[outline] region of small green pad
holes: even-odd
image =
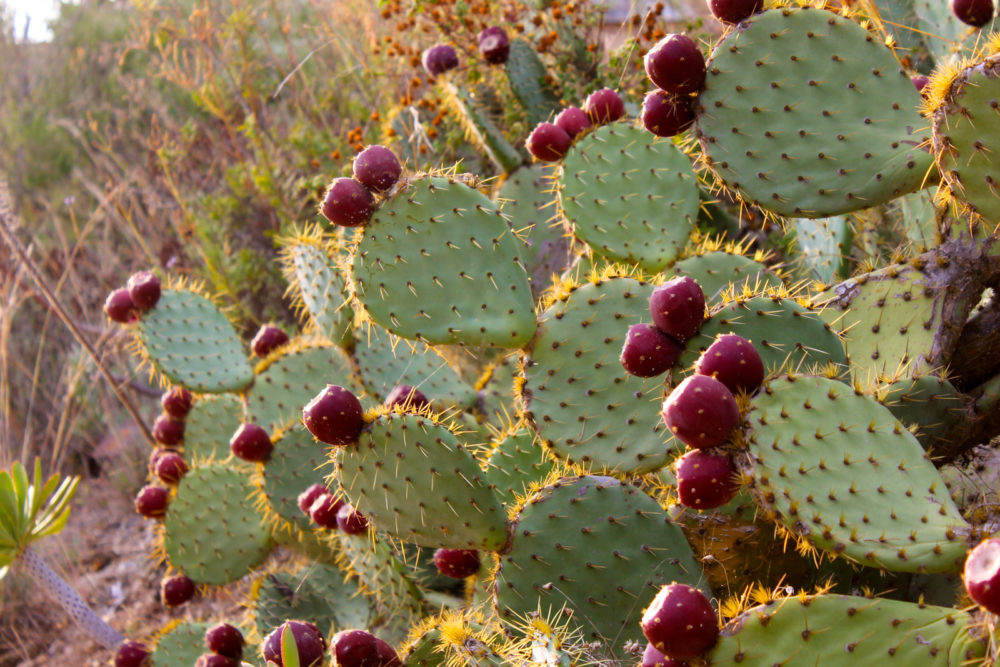
[[[292,572],[277,572],[264,575],[259,583],[253,607],[257,631],[263,638],[289,618],[314,623],[327,638],[337,631],[367,627],[372,615],[372,610],[357,585],[335,566],[316,564],[311,564]]]
[[[350,332],[353,321],[353,311],[346,299],[346,286],[342,271],[328,254],[321,237],[315,239],[308,237],[296,242],[289,243],[284,246],[282,259],[286,266],[286,274],[289,278],[290,289],[295,291],[305,313],[316,332],[334,343],[341,343]]]
[[[963,565],[970,528],[950,497],[948,489],[914,437],[884,405],[838,381],[820,377],[789,376],[770,381],[753,399],[748,436],[754,493],[769,508],[775,511],[786,528],[822,549],[845,556],[860,563],[897,572],[954,572]]]
[[[534,306],[526,272],[519,259],[520,243],[495,204],[482,193],[462,183],[439,177],[427,177],[414,180],[383,204],[363,232],[353,253],[352,276],[356,297],[374,321],[398,336],[434,344],[464,344],[475,346],[519,347],[528,342],[536,329]]]
[[[242,390],[253,381],[253,374],[242,343],[228,319],[209,299],[193,292],[181,290],[164,290],[156,306],[143,314],[137,325],[138,337],[154,367],[173,383],[183,386],[196,393],[219,393]]]
[[[244,576],[263,561],[270,551],[271,541],[264,516],[256,511],[251,500],[255,490],[249,475],[222,464],[209,464],[192,469],[180,480],[176,496],[169,505],[164,521],[164,547],[169,563],[199,584],[223,585]]]
[[[971,638],[975,622],[970,614],[955,609],[884,599],[832,595],[802,596],[779,599],[750,609],[726,624],[719,642],[706,657],[711,666],[770,667],[777,665],[815,665],[823,667],[884,664],[929,667],[955,667],[980,663],[986,652],[984,643]]]
[[[771,288],[780,288],[783,284],[780,278],[769,270],[765,265],[748,257],[723,251],[713,251],[700,255],[690,256],[676,262],[667,270],[671,275],[686,276],[696,280],[710,303],[717,303],[723,292],[732,287],[737,295],[741,294],[743,286],[756,292]]]
[[[662,422],[659,399],[663,378],[640,378],[627,374],[618,359],[629,327],[649,318],[647,302],[653,287],[630,278],[618,277],[576,287],[545,310],[540,316],[538,333],[524,356],[522,399],[526,414],[543,442],[557,458],[622,474],[647,472],[663,466],[668,461],[670,436]]]
[[[357,444],[339,449],[335,456],[338,477],[343,491],[358,510],[370,518],[378,529],[388,531],[400,539],[431,547],[498,550],[507,539],[504,511],[497,496],[489,487],[476,459],[447,427],[423,416],[398,413],[388,413],[377,417],[361,435]]]
[[[244,421],[242,401],[234,394],[221,394],[214,396],[202,396],[197,398],[185,420],[184,443],[184,454],[189,463],[205,460],[218,460],[227,458],[230,454],[229,440]]]
[[[484,465],[487,481],[497,494],[502,503],[508,506],[513,505],[516,497],[523,497],[531,485],[545,480],[555,467],[554,462],[549,458],[532,430],[523,427],[505,435],[494,447]]]
[[[517,38],[510,41],[510,51],[504,68],[512,91],[524,109],[531,127],[547,120],[560,107],[559,99],[551,84],[545,67],[534,47],[523,39]]]
[[[284,521],[306,530],[311,528],[310,519],[298,508],[297,497],[312,484],[323,483],[327,471],[323,467],[326,462],[326,446],[318,442],[301,423],[283,432],[279,438],[273,441],[274,448],[269,459],[263,466],[263,490],[271,507]]]
[[[796,242],[799,252],[799,258],[808,276],[823,283],[829,284],[846,277],[849,272],[849,262],[853,237],[850,221],[847,216],[836,216],[828,218],[799,218],[791,221],[796,234]]]
[[[699,99],[697,130],[704,151],[717,175],[741,196],[767,210],[790,217],[825,217],[869,207],[919,188],[931,165],[931,155],[915,147],[924,139],[917,132],[928,125],[918,112],[921,97],[889,48],[855,22],[826,10],[785,8],[761,12],[738,25],[716,47],[708,65],[708,78]]]
[[[211,624],[206,623],[184,622],[175,626],[160,637],[153,652],[152,659],[152,667],[190,667],[195,664],[200,656],[207,652],[204,636]]]
[[[640,490],[609,477],[566,478],[541,490],[519,509],[512,528],[513,541],[511,549],[501,556],[494,583],[495,601],[501,619],[511,622],[538,611],[543,619],[567,606],[560,618],[579,625],[586,640],[602,642],[601,653],[624,659],[624,645],[631,641],[644,641],[638,620],[661,586],[675,581],[699,587],[705,578],[680,528],[673,524],[657,502]]]
[[[604,125],[575,142],[564,159],[558,175],[558,193],[561,210],[573,227],[573,232],[599,255],[638,266],[650,273],[658,272],[675,259],[686,244],[694,227],[700,203],[696,178],[690,159],[669,139],[657,137],[644,129],[625,122]]]

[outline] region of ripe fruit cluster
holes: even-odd
[[[340,177],[333,180],[328,189],[321,207],[322,214],[334,224],[349,227],[362,226],[368,222],[373,214],[376,206],[375,192],[385,196],[398,181],[402,173],[402,165],[392,151],[384,146],[372,145],[365,149],[356,156],[353,165],[353,178]]]
[[[646,610],[641,621],[642,630],[653,649],[673,660],[688,660],[702,655],[717,643],[720,631],[716,614],[709,601],[701,591],[688,585],[673,583],[663,587]]]
[[[598,126],[616,121],[625,116],[625,107],[623,101],[616,91],[605,87],[592,93],[586,99],[583,109],[573,106],[563,109],[555,118],[553,123],[543,122],[536,126],[527,139],[527,149],[537,160],[549,162],[558,161],[565,157],[576,137],[592,126]]]
[[[113,291],[108,295],[104,305],[104,311],[111,320],[118,323],[127,324],[136,321],[143,312],[155,306],[161,295],[161,281],[154,273],[142,271],[131,276],[127,282],[127,286]]]

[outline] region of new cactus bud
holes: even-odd
[[[644,127],[655,135],[663,137],[672,137],[686,130],[693,122],[695,117],[692,105],[691,98],[672,95],[662,90],[655,90],[648,93],[644,99],[642,107],[641,119]]]
[[[561,160],[566,154],[572,144],[572,139],[563,129],[552,123],[544,122],[535,127],[527,139],[527,147],[530,153],[538,160],[552,162]]]
[[[391,189],[398,181],[402,173],[402,166],[394,153],[389,149],[380,145],[373,145],[367,147],[355,157],[353,164],[353,175],[356,180],[374,191],[384,193]]]
[[[235,659],[239,659],[242,655],[245,642],[242,632],[232,625],[225,623],[220,623],[205,631],[205,643],[209,651]]]
[[[133,303],[139,310],[144,311],[149,309],[155,306],[159,299],[161,294],[161,281],[155,274],[145,271],[141,271],[131,276],[128,281],[127,286],[128,291]]]
[[[426,50],[422,56],[422,63],[425,70],[433,77],[439,76],[445,72],[458,67],[459,63],[457,53],[452,45],[442,44],[438,44]]]
[[[104,310],[109,319],[115,322],[125,324],[133,322],[137,320],[139,315],[139,310],[134,303],[128,289],[126,288],[121,288],[111,292],[106,299],[104,306]]]
[[[162,603],[168,607],[176,607],[184,604],[193,598],[196,592],[196,587],[194,582],[188,577],[182,574],[179,574],[166,577],[162,580],[160,590],[160,598]]]
[[[375,200],[370,190],[358,181],[350,178],[342,177],[333,180],[325,196],[321,209],[324,216],[334,224],[349,227],[355,227],[364,225],[369,221],[375,209]]]
[[[679,384],[663,402],[662,413],[664,421],[672,433],[684,444],[697,449],[702,449],[717,446],[727,441],[740,422],[739,408],[733,395],[725,385],[711,377],[700,375],[692,375]]]
[[[967,24],[976,27],[982,27],[991,21],[996,12],[994,7],[993,0],[951,0],[951,7],[954,14],[958,19]]]
[[[691,450],[676,461],[675,468],[679,501],[684,506],[699,510],[710,509],[724,505],[732,499],[738,490],[736,480],[736,468],[728,456],[708,453],[700,450]]]
[[[140,642],[128,640],[123,642],[116,651],[114,658],[114,667],[148,667],[151,663],[151,657],[152,653],[146,645]]]
[[[689,277],[683,276],[671,280],[657,287],[649,298],[649,308],[653,323],[666,334],[683,343],[695,335],[700,329],[704,319],[705,297],[698,283]]]
[[[721,382],[734,394],[742,391],[750,395],[759,388],[765,377],[764,365],[759,353],[749,341],[736,334],[721,334],[701,356],[695,364],[695,373],[713,377]]]
[[[616,91],[608,88],[604,88],[590,94],[586,99],[583,109],[593,125],[607,124],[625,116],[625,107],[623,101]]]
[[[763,10],[764,6],[764,0],[708,0],[708,5],[711,13],[719,20],[726,23],[738,23]]]
[[[495,64],[503,64],[507,62],[510,50],[510,46],[509,39],[505,31],[500,26],[491,26],[480,32],[478,36],[478,44],[480,52],[488,63]]]
[[[645,56],[644,63],[647,74],[654,85],[670,94],[681,96],[695,94],[704,87],[706,76],[706,66],[704,57],[695,42],[684,34],[669,34],[659,41]]]
[[[1000,614],[1000,539],[989,539],[982,542],[971,551],[965,563],[963,578],[967,592],[974,602],[994,614]]]
[[[266,637],[262,645],[262,653],[265,660],[275,663],[279,667],[285,667],[281,655],[282,637],[283,633],[286,629],[292,634],[298,652],[300,667],[312,667],[322,664],[326,648],[326,640],[317,627],[312,623],[292,620],[287,621],[277,628]]]
[[[441,548],[435,551],[433,558],[435,565],[441,574],[455,579],[464,579],[477,573],[481,566],[480,556],[477,550],[449,549]]]
[[[684,584],[670,584],[662,588],[644,613],[641,623],[642,631],[650,643],[669,658],[683,660],[698,657],[714,646],[718,640],[719,632],[717,617],[708,599],[697,589]]]
[[[326,444],[344,446],[356,441],[364,426],[363,411],[360,401],[348,390],[338,385],[329,385],[303,409],[303,422],[316,439]]]
[[[147,485],[138,492],[135,498],[134,505],[137,513],[146,518],[158,518],[165,515],[169,499],[169,491],[165,488],[151,485]]]
[[[230,448],[233,454],[246,461],[253,462],[265,462],[269,459],[273,449],[273,445],[266,430],[254,423],[244,423],[233,435],[230,440]]]
[[[190,391],[183,387],[179,386],[175,386],[166,392],[161,396],[161,404],[165,413],[178,420],[183,420],[187,415],[192,407],[193,397]]]
[[[586,113],[578,107],[572,106],[563,110],[555,117],[554,122],[557,126],[564,130],[571,138],[575,138],[580,133],[591,127],[591,123]]]
[[[630,326],[620,356],[620,362],[627,372],[637,377],[654,377],[665,372],[677,361],[684,349],[680,344],[651,324],[641,323]]]

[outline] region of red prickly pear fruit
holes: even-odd
[[[193,396],[190,391],[183,387],[176,386],[165,392],[161,397],[161,404],[165,413],[175,419],[182,420],[188,415],[193,403]]]
[[[337,523],[340,530],[349,535],[358,535],[367,532],[368,524],[368,519],[351,505],[344,503],[339,509],[337,513]]]
[[[763,10],[764,6],[764,0],[708,0],[708,5],[711,12],[717,19],[723,22],[733,24],[738,23]]]
[[[438,548],[433,555],[434,564],[442,575],[457,579],[464,579],[475,574],[480,570],[481,564],[479,553],[475,550],[469,550]]]
[[[319,629],[312,623],[292,620],[284,623],[269,634],[265,639],[262,645],[262,653],[265,660],[273,662],[279,667],[285,667],[281,655],[282,637],[283,633],[286,629],[292,634],[298,653],[301,667],[315,667],[322,664],[326,650],[326,641]]]
[[[363,411],[361,404],[357,397],[347,389],[336,385],[328,385],[325,389],[307,404],[303,410],[303,422],[316,439],[326,444],[338,446],[343,446],[356,442],[364,426]]]
[[[688,663],[683,661],[675,660],[668,658],[652,644],[647,644],[642,656],[641,667],[688,667]]]
[[[310,509],[316,499],[325,494],[329,494],[329,490],[323,484],[315,483],[310,486],[298,496],[297,501],[298,506],[303,513],[307,515],[310,514]]]
[[[951,0],[951,7],[954,14],[958,19],[967,24],[976,27],[982,27],[991,21],[996,11],[994,7],[993,0]]]
[[[179,606],[184,604],[193,598],[196,592],[196,587],[194,582],[188,577],[182,574],[179,574],[166,577],[161,581],[160,594],[161,602],[166,606],[171,608]]]
[[[694,94],[700,91],[704,86],[706,77],[706,65],[703,55],[695,42],[684,34],[668,34],[653,46],[644,58],[645,71],[654,85],[672,95],[683,96]]]
[[[930,83],[929,77],[922,75],[916,75],[910,78],[917,90],[917,91],[924,95],[926,86]]]
[[[389,408],[397,406],[407,406],[413,409],[422,409],[430,404],[429,399],[419,390],[409,385],[398,385],[387,395],[384,401],[384,405]]]
[[[204,640],[209,651],[235,659],[239,659],[242,655],[245,641],[242,631],[231,625],[226,623],[220,623],[206,630]]]
[[[703,292],[696,281],[686,276],[673,279],[655,288],[649,299],[649,308],[653,323],[659,329],[679,342],[684,343],[696,334],[700,329],[704,319],[705,299]]]
[[[507,62],[510,49],[509,39],[505,31],[500,26],[492,26],[486,28],[479,33],[478,38],[478,46],[481,54],[486,61],[491,64],[503,64]]]
[[[427,49],[422,55],[422,63],[425,70],[433,77],[439,76],[445,72],[458,67],[459,63],[457,53],[452,45],[442,44],[438,44]]]
[[[712,454],[699,450],[691,450],[678,459],[675,465],[675,471],[677,479],[679,500],[682,505],[699,510],[711,509],[724,505],[735,496],[739,488],[736,479],[736,469],[729,456]]]
[[[331,640],[331,653],[336,667],[379,667],[381,663],[378,647],[378,638],[364,630],[346,630],[337,633]]]
[[[971,599],[977,604],[994,614],[1000,614],[1000,539],[987,539],[975,547],[970,553],[965,563],[963,577],[965,587]]]
[[[641,628],[648,641],[658,650],[668,657],[677,660],[686,660],[702,655],[716,644],[720,632],[716,614],[709,601],[701,591],[683,584],[673,583],[663,587],[646,610],[641,621]]]
[[[326,492],[317,497],[309,508],[308,513],[311,520],[319,526],[326,529],[335,530],[339,528],[338,516],[340,509],[344,506],[346,502],[343,498],[337,497],[330,493]]]
[[[158,518],[164,516],[166,512],[169,499],[169,491],[165,488],[151,485],[147,485],[140,490],[135,497],[134,504],[137,513],[146,518]]]
[[[142,311],[146,311],[155,306],[161,295],[161,281],[155,274],[145,271],[134,273],[127,282],[127,288],[130,296],[135,307]]]
[[[356,180],[376,192],[385,192],[391,189],[398,181],[402,173],[402,166],[396,155],[389,149],[380,145],[373,145],[367,147],[354,158],[353,167],[353,175]]]
[[[195,664],[195,667],[240,667],[240,662],[235,658],[219,654],[211,653],[200,656]]]
[[[126,640],[120,644],[116,651],[114,658],[114,667],[148,667],[151,663],[151,659],[152,653],[146,645],[140,642],[130,640]]]
[[[608,88],[604,88],[590,94],[586,99],[583,109],[593,125],[600,125],[612,122],[621,118],[625,115],[625,107],[623,101],[616,91]]]
[[[168,446],[175,446],[179,444],[183,441],[185,426],[184,422],[176,419],[166,414],[161,414],[154,423],[152,433],[156,442]]]
[[[526,145],[532,156],[541,161],[552,162],[561,160],[565,156],[572,144],[572,139],[566,131],[552,123],[544,122],[536,126],[529,136]]]
[[[740,416],[738,406],[733,395],[725,385],[711,377],[702,375],[692,375],[679,384],[662,404],[662,416],[668,428],[681,442],[695,449],[702,449],[717,446],[727,441],[740,422]]]
[[[273,351],[286,344],[289,340],[288,335],[281,329],[273,325],[265,324],[257,332],[251,343],[251,349],[254,355],[260,358],[266,357]]]
[[[156,457],[154,472],[161,481],[167,484],[177,484],[182,477],[188,472],[189,468],[183,458],[179,453],[171,451],[166,451]]]
[[[667,371],[677,360],[685,348],[651,324],[633,324],[628,330],[620,356],[620,361],[625,370],[633,376],[645,378],[654,377]]]
[[[395,650],[385,641],[376,637],[376,647],[379,660],[378,667],[403,667],[403,664]]]
[[[351,178],[342,177],[332,180],[323,202],[321,210],[324,216],[334,224],[349,227],[355,227],[364,225],[370,220],[375,208],[375,202],[374,197],[369,189],[359,182]]]
[[[680,97],[669,94],[661,90],[655,90],[648,93],[644,99],[642,107],[641,119],[645,128],[656,136],[665,137],[671,137],[679,134],[691,126],[695,117],[690,97]]]
[[[572,106],[563,110],[555,117],[554,122],[557,126],[564,130],[571,138],[575,138],[577,135],[591,127],[590,121],[586,113],[578,107]]]
[[[109,319],[117,323],[126,324],[134,322],[138,319],[140,311],[135,304],[127,288],[120,288],[111,292],[106,299],[104,306],[104,310]]]
[[[266,430],[254,423],[244,423],[233,435],[230,440],[230,449],[234,455],[246,461],[263,463],[269,460],[273,447],[270,437]]]
[[[697,374],[711,376],[723,383],[734,395],[741,391],[751,394],[757,390],[763,382],[765,375],[762,359],[753,345],[739,334],[720,334],[709,348],[700,356],[695,365],[694,369]]]

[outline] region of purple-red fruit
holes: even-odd
[[[379,663],[378,667],[402,667],[403,664],[394,648],[382,639],[376,638],[376,646],[379,659]]]
[[[452,549],[438,548],[434,554],[433,558],[435,565],[441,574],[451,578],[464,579],[475,574],[479,571],[481,564],[479,553],[475,550]]]
[[[572,139],[566,131],[553,123],[543,122],[536,126],[529,136],[526,144],[529,151],[537,160],[550,162],[559,161],[565,156],[572,144]]]
[[[633,324],[628,330],[620,356],[620,361],[625,370],[633,376],[645,378],[654,377],[666,372],[677,360],[685,348],[651,324]]]
[[[167,484],[177,484],[182,477],[188,472],[189,468],[183,458],[179,453],[172,451],[167,451],[156,456],[154,467],[154,472],[159,479]]]
[[[738,23],[763,10],[764,6],[764,0],[708,0],[708,5],[711,12],[718,20],[727,23]]]
[[[126,640],[120,644],[116,651],[114,659],[114,667],[146,667],[151,664],[151,658],[152,654],[148,647],[144,644],[136,641]]]
[[[165,413],[174,418],[180,420],[184,420],[192,407],[193,397],[190,391],[183,387],[176,386],[165,392],[161,397],[161,404]]]
[[[916,75],[910,78],[917,90],[917,91],[923,95],[926,87],[930,82],[929,77],[922,75]]]
[[[291,632],[297,648],[301,667],[311,667],[322,664],[326,648],[326,641],[322,634],[314,624],[300,621],[287,621],[267,636],[262,645],[262,652],[265,659],[275,663],[280,667],[285,667],[281,656],[282,634],[286,627]]]
[[[254,355],[260,358],[266,357],[273,351],[286,344],[289,340],[288,335],[281,329],[273,325],[265,324],[258,331],[251,343],[251,349]]]
[[[681,133],[693,123],[695,116],[690,97],[680,97],[669,94],[662,90],[655,90],[648,93],[644,99],[642,107],[641,119],[645,128],[656,136],[665,137],[671,137]]]
[[[387,395],[384,401],[385,406],[389,408],[407,405],[412,409],[420,409],[429,405],[429,399],[419,390],[409,385],[398,385]]]
[[[152,433],[156,442],[168,446],[175,446],[179,444],[183,441],[185,426],[184,422],[176,419],[166,414],[161,414],[154,423]]]
[[[161,295],[161,281],[155,274],[145,271],[141,271],[131,276],[128,281],[127,286],[128,291],[134,305],[143,312],[155,306]]]
[[[368,519],[351,505],[344,503],[339,509],[336,516],[337,524],[340,530],[349,535],[358,535],[366,532],[368,527]]]
[[[373,145],[367,147],[356,156],[353,163],[353,175],[356,180],[376,192],[386,192],[394,186],[402,174],[402,166],[395,154],[389,149],[380,145]]]
[[[592,124],[597,125],[609,123],[619,119],[625,115],[625,107],[623,101],[615,90],[605,88],[592,93],[586,98],[583,110],[589,118]]]
[[[375,200],[370,190],[361,183],[351,178],[341,177],[333,180],[327,192],[322,205],[322,213],[333,223],[340,226],[353,227],[364,225],[370,220],[375,208]]]
[[[130,323],[137,320],[140,312],[134,303],[127,288],[122,288],[112,291],[108,296],[104,305],[104,310],[106,314],[112,321],[124,324]]]
[[[555,117],[554,122],[557,126],[564,130],[571,138],[575,138],[577,135],[591,127],[590,121],[586,113],[578,107],[572,106],[563,110]]]
[[[381,667],[382,662],[378,647],[378,639],[373,635],[363,630],[347,630],[336,633],[331,640],[331,653],[336,667]]]
[[[338,446],[344,446],[357,441],[364,426],[363,411],[361,404],[357,397],[347,389],[336,385],[328,385],[325,389],[306,405],[303,411],[303,422],[316,439],[326,444]]]
[[[993,614],[1000,614],[1000,539],[987,539],[974,548],[970,553],[965,563],[963,578],[966,589],[973,601]]]
[[[684,506],[699,510],[711,509],[722,506],[731,500],[737,493],[736,469],[729,456],[712,454],[699,450],[691,450],[676,461],[675,470],[677,480],[679,501]]]
[[[706,64],[703,56],[696,43],[684,34],[669,34],[660,40],[645,56],[644,63],[647,74],[654,85],[672,95],[684,96],[698,93],[705,84],[706,72]]]
[[[641,628],[648,641],[658,650],[671,659],[684,660],[700,656],[714,646],[718,639],[719,631],[717,616],[708,599],[698,589],[682,584],[674,583],[663,587],[646,610],[641,621]]]
[[[240,660],[228,656],[212,653],[200,655],[194,667],[240,667]]]
[[[480,52],[485,60],[489,63],[494,64],[502,64],[506,63],[509,55],[510,47],[509,39],[505,31],[500,26],[492,26],[484,29],[478,36],[478,44]]]
[[[344,506],[346,501],[342,498],[334,496],[332,493],[326,492],[317,497],[309,508],[308,513],[311,520],[319,526],[326,529],[335,530],[339,528],[338,516],[340,509]]]
[[[993,0],[951,0],[951,7],[954,14],[958,19],[969,25],[976,27],[982,27],[991,21],[996,11],[994,7]]]
[[[245,642],[244,636],[238,628],[226,623],[219,623],[206,631],[204,639],[209,651],[235,659],[239,659],[242,655]]]
[[[422,58],[422,63],[425,70],[433,77],[435,77],[457,67],[459,63],[457,53],[452,45],[442,44],[438,44],[424,51]]]
[[[719,335],[709,348],[698,359],[694,368],[696,373],[713,377],[723,383],[734,395],[741,391],[750,394],[757,390],[763,382],[765,375],[764,365],[759,353],[749,341],[739,335],[730,333]]]
[[[254,423],[244,423],[233,435],[230,440],[230,449],[234,455],[246,461],[263,463],[269,460],[273,447],[269,436],[265,429]]]
[[[158,518],[164,516],[166,512],[169,500],[169,491],[165,488],[151,485],[147,485],[140,490],[135,497],[134,504],[137,513],[146,518]]]
[[[647,644],[642,656],[641,667],[688,667],[688,663],[683,661],[675,660],[668,658],[652,644]]]
[[[655,288],[649,299],[649,308],[653,323],[659,329],[679,342],[686,342],[700,330],[704,318],[705,300],[704,294],[696,281],[686,276],[673,279]]]
[[[329,493],[328,488],[318,482],[309,487],[298,496],[297,501],[298,506],[303,513],[307,515],[310,514],[310,509],[316,499],[325,494]]]
[[[176,607],[186,603],[193,598],[196,592],[196,587],[194,582],[188,577],[182,574],[178,574],[166,577],[161,581],[160,595],[162,603],[168,607]]]
[[[702,449],[717,446],[727,441],[740,422],[739,410],[735,398],[725,385],[711,377],[702,375],[692,375],[679,384],[662,404],[662,416],[668,428],[683,443],[693,448]]]

